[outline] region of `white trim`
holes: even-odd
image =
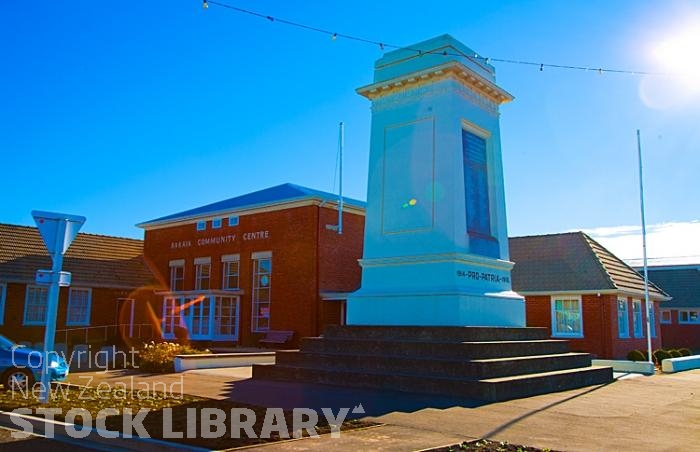
[[[207,220],[200,220],[195,223],[196,225],[196,231],[205,231],[207,228]]]
[[[271,258],[272,256],[272,251],[262,251],[258,252],[253,252],[251,255],[251,259],[260,259]]]
[[[195,215],[174,219],[140,223],[135,226],[148,230],[160,229],[183,225],[190,225],[199,221],[207,221],[219,216],[241,216],[260,213],[267,213],[282,210],[292,209],[297,207],[312,206],[319,206],[323,205],[324,208],[332,208],[337,205],[337,200],[325,199],[318,197],[303,197],[296,200],[283,201],[249,206],[243,208],[225,209],[218,211],[210,212],[205,215]],[[344,213],[350,213],[358,215],[365,216],[365,207],[361,207],[354,204],[348,204],[348,198],[344,198],[344,205],[343,209]]]
[[[4,323],[4,316],[5,308],[7,293],[7,284],[5,283],[0,283],[0,326],[5,324]]]
[[[211,257],[199,257],[194,259],[194,264],[196,265],[207,264],[211,264]]]
[[[237,215],[229,215],[228,218],[227,223],[228,227],[235,227],[239,225],[240,221],[239,216]]]
[[[222,228],[223,222],[222,218],[220,217],[216,217],[212,219],[212,229],[218,229]]]
[[[582,306],[582,298],[579,294],[574,296],[551,296],[551,323],[552,337],[582,338],[584,337],[583,313]],[[556,301],[577,301],[578,305],[579,320],[580,332],[568,333],[563,333],[556,330],[557,321],[556,320]]]
[[[170,260],[169,263],[169,267],[183,267],[185,264],[185,259],[176,259],[174,260]]]
[[[240,261],[240,254],[236,253],[237,254],[230,254],[222,255],[221,258],[221,262],[225,262]]]
[[[25,291],[24,315],[23,316],[23,325],[28,326],[42,326],[46,324],[46,310],[48,302],[48,286],[27,285]],[[45,293],[44,302],[45,309],[44,312],[44,319],[39,321],[35,320],[29,321],[27,319],[27,310],[30,290],[37,290]]]
[[[92,290],[91,288],[75,287],[70,287],[67,307],[66,316],[66,326],[89,326],[91,317]],[[73,300],[73,291],[86,291],[87,293],[86,318],[79,321],[70,321],[71,303]]]
[[[700,324],[700,309],[685,309],[681,310],[678,310],[678,323],[680,324],[691,325],[695,325]],[[690,321],[690,313],[696,313],[696,321]],[[687,313],[688,317],[689,320],[685,321],[682,320],[682,315],[683,313]]]

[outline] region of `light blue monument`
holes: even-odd
[[[447,34],[412,46],[387,53],[375,63],[374,83],[358,89],[359,93],[372,101],[372,120],[367,204],[361,288],[348,298],[347,323],[353,325],[492,326],[525,326],[525,300],[511,289],[509,254],[499,126],[499,104],[512,100],[512,96],[495,84],[494,68],[467,47]]]

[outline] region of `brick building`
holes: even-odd
[[[290,184],[284,184],[138,224],[145,230],[144,256],[165,290],[158,292],[159,302],[156,308],[164,338],[174,338],[178,327],[186,328],[191,340],[231,344],[254,345],[269,330],[294,331],[296,338],[319,335],[324,325],[341,323],[344,316],[344,301],[347,293],[359,288],[360,270],[357,260],[361,257],[364,226],[364,203],[345,198],[341,235],[338,230],[338,196]]]
[[[647,350],[644,282],[642,276],[587,235],[581,232],[510,238],[510,259],[516,263],[512,273],[514,290],[526,298],[527,325],[550,328],[553,338],[562,338],[570,340],[572,349],[592,353],[599,358],[612,359],[625,359],[628,352],[634,349]],[[651,283],[649,290],[654,309],[651,321],[652,345],[654,349],[662,347],[659,325],[659,302],[670,300],[667,294]]]
[[[664,348],[687,347],[700,353],[700,264],[693,265],[656,266],[648,268],[648,276],[651,281],[674,298],[660,304],[660,322]]]
[[[57,322],[56,343],[64,345],[117,343],[151,335],[151,328],[148,320],[148,303],[153,301],[153,277],[143,260],[143,242],[139,240],[79,233],[64,256],[63,270],[73,273],[71,286],[60,288]],[[35,284],[35,274],[38,269],[51,269],[51,261],[38,230],[33,227],[0,224],[0,332],[15,341],[35,344],[43,341],[48,287]]]

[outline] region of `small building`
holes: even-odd
[[[72,273],[71,286],[60,288],[55,341],[70,346],[77,343],[95,345],[115,344],[152,336],[152,325],[148,320],[148,304],[152,297],[154,279],[143,259],[143,244],[142,240],[79,233],[64,256],[63,270]],[[0,224],[0,332],[15,341],[35,344],[43,342],[48,294],[48,286],[34,283],[37,269],[51,269],[52,263],[38,230],[34,227]]]
[[[700,264],[688,265],[658,266],[648,267],[648,276],[651,281],[671,296],[672,300],[662,302],[660,306],[660,324],[664,348],[675,348],[686,347],[700,353]]]
[[[269,331],[294,331],[294,341],[301,337],[319,335],[325,325],[343,323],[347,293],[356,290],[360,283],[359,259],[362,253],[365,204],[345,197],[341,231],[339,225],[338,196],[291,184],[284,184],[138,224],[145,230],[145,258],[166,290],[159,292],[160,301],[157,311],[161,321],[163,339],[173,339],[179,326],[187,331],[190,340],[212,342],[222,345],[255,345]]]
[[[526,298],[527,326],[545,327],[550,329],[552,337],[570,340],[572,349],[587,352],[604,359],[624,359],[629,351],[636,349],[647,350],[644,279],[634,270],[586,234],[581,232],[510,238],[510,259],[516,263],[512,273],[514,290]],[[659,326],[659,303],[671,300],[667,293],[650,283],[649,292],[653,307],[650,318],[652,345],[654,349],[662,347],[661,332]]]

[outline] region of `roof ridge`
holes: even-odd
[[[87,232],[78,232],[77,236],[90,236],[107,238],[111,238],[121,240],[141,242],[142,243],[144,239],[139,239],[127,237],[123,237],[111,235],[95,233]],[[5,226],[12,228],[21,228],[34,230],[38,232],[38,226],[23,225],[19,225],[7,223],[0,223],[0,227]]]
[[[610,256],[617,259],[612,253],[593,239],[588,235],[581,231],[580,233],[581,237],[585,240],[587,245],[586,247],[594,256],[599,268],[605,276],[612,287],[619,290],[620,289],[601,259],[601,257],[591,244],[594,244],[605,252]],[[625,263],[620,260],[620,262]]]
[[[535,234],[520,236],[512,236],[508,238],[511,239],[530,238],[537,237],[549,237],[556,236],[571,235],[575,235],[583,232],[579,231],[567,231],[565,232],[554,233],[542,234]]]

